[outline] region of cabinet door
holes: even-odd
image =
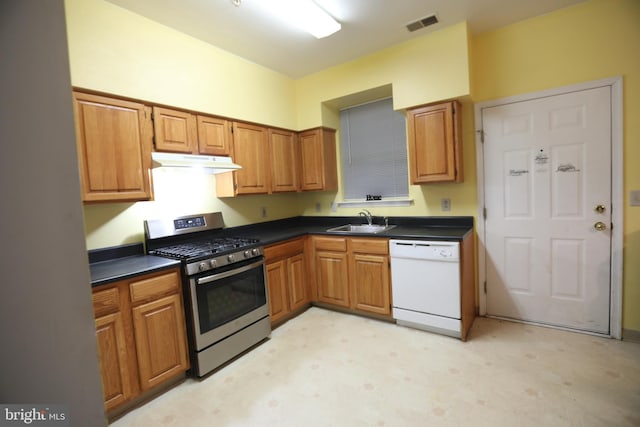
[[[288,298],[287,293],[287,277],[286,260],[280,260],[266,265],[267,284],[269,301],[270,315],[270,319],[272,323],[276,321],[289,312]]]
[[[335,138],[335,131],[331,129],[321,128],[300,132],[299,139],[301,166],[301,189],[305,191],[314,190],[336,190],[338,185],[337,176],[337,172]]]
[[[269,129],[269,142],[271,165],[271,192],[293,192],[299,190],[298,166],[299,162],[297,138],[293,132]]]
[[[351,284],[352,288],[352,308],[363,311],[380,314],[387,315],[391,313],[390,293],[389,264],[388,256],[380,255],[353,253],[350,259]]]
[[[236,194],[256,194],[267,193],[269,188],[268,183],[268,170],[269,166],[268,155],[267,129],[259,126],[235,122],[233,126],[234,161],[242,166],[242,169],[234,172],[236,181]]]
[[[347,254],[339,252],[316,251],[315,260],[317,293],[318,295],[318,301],[345,307],[349,307],[348,276],[348,265]]]
[[[306,277],[305,258],[303,252],[287,259],[288,284],[289,298],[289,306],[292,311],[305,306],[309,301],[309,297],[306,282]]]
[[[152,131],[149,108],[142,104],[78,92],[73,92],[74,102],[75,122],[83,202],[102,201],[129,201],[148,200],[152,198],[151,183],[151,147]]]
[[[442,104],[427,106],[407,110],[409,152],[411,181],[412,184],[418,184],[434,182],[459,182],[463,180],[459,103],[455,102],[448,102]]]
[[[198,150],[200,154],[230,156],[232,152],[231,141],[231,127],[230,122],[224,119],[207,116],[197,115],[198,135]]]
[[[117,312],[96,318],[96,336],[99,359],[99,364],[102,382],[103,394],[105,402],[105,410],[108,411],[121,404],[129,400],[133,393],[128,364],[128,354],[121,312]]]
[[[145,391],[184,371],[189,368],[182,302],[179,294],[174,294],[133,308],[133,320],[141,388]]]
[[[153,113],[155,145],[156,150],[183,153],[196,153],[196,124],[195,117],[191,114],[187,112],[158,107],[153,106]]]

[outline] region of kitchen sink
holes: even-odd
[[[382,232],[396,227],[395,225],[359,224],[348,224],[332,228],[325,230],[328,232],[356,233],[367,233],[374,234]]]

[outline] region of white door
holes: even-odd
[[[486,108],[482,110],[484,141],[486,280],[486,312],[491,315],[601,333],[609,333],[611,234],[611,87],[603,87]]]

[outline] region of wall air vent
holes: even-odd
[[[416,21],[410,23],[406,25],[407,29],[411,32],[424,28],[428,26],[433,25],[439,22],[437,16],[433,14],[426,17],[420,19]]]

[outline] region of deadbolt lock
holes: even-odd
[[[605,212],[606,208],[604,205],[600,204],[598,206],[597,204],[594,210],[598,213],[601,213]]]
[[[594,228],[598,231],[603,231],[607,229],[607,227],[605,223],[601,222],[597,222],[594,224]]]

